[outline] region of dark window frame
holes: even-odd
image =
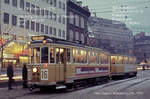
[[[29,12],[30,12],[31,5],[30,2],[26,2],[26,11]]]
[[[48,27],[49,26],[45,25],[45,34],[48,34]]]
[[[12,6],[17,7],[17,0],[12,0]]]
[[[20,25],[18,25],[22,28],[24,28],[24,18],[20,18]]]
[[[15,26],[17,25],[17,16],[13,15],[12,16],[12,25]]]
[[[25,25],[26,29],[29,29],[30,28],[30,24],[29,20],[26,20]]]
[[[4,13],[4,21],[3,19],[4,23],[5,24],[9,24],[9,13]]]
[[[24,9],[24,0],[20,0],[20,8]]]
[[[6,0],[4,1],[6,4],[10,4],[10,0]]]
[[[41,24],[41,32],[44,33],[44,24]]]
[[[35,22],[33,21],[31,21],[31,30],[34,31],[35,29]]]
[[[35,10],[36,6],[33,4],[31,4],[31,13],[34,14],[35,14]]]
[[[40,24],[38,23],[36,23],[36,32],[39,32],[40,30]]]

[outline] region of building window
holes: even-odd
[[[17,7],[17,0],[12,0],[12,5],[15,7]]]
[[[75,25],[78,26],[79,26],[79,16],[77,15],[75,15]]]
[[[33,3],[31,6],[31,13],[34,14],[35,14],[35,5]]]
[[[69,37],[69,41],[73,41],[73,39],[74,35],[73,36],[74,33],[72,32],[74,31],[70,30]]]
[[[26,11],[30,12],[30,3],[28,2],[26,2]]]
[[[54,18],[54,21],[58,20],[57,19],[57,15],[55,14],[53,14]]]
[[[63,24],[65,24],[65,17],[63,17]]]
[[[69,14],[69,22],[70,24],[74,24],[74,15],[71,11]]]
[[[29,29],[29,20],[26,20],[25,25],[26,23],[26,29]]]
[[[63,38],[65,38],[65,31],[63,31]]]
[[[41,32],[44,33],[44,26],[45,25],[41,24]]]
[[[61,1],[59,1],[59,7],[61,10]]]
[[[46,0],[47,3],[49,3],[49,0]]]
[[[20,18],[20,27],[24,28],[24,19],[22,18]]]
[[[82,28],[86,27],[84,26],[85,24],[84,23],[84,19],[85,18],[81,17],[81,28]]]
[[[79,39],[79,32],[75,32],[75,37],[78,42]]]
[[[9,24],[9,14],[8,13],[4,13],[4,22],[5,24]]]
[[[44,9],[41,9],[41,15],[44,16]]]
[[[53,5],[53,0],[50,0],[50,4]]]
[[[55,0],[54,1],[54,5],[56,8],[57,4],[57,1]]]
[[[52,34],[52,27],[49,27],[49,34],[53,35]]]
[[[53,14],[50,10],[49,14],[50,12],[50,18],[52,21],[53,17]]]
[[[5,0],[5,3],[8,4],[10,3],[10,0]]]
[[[82,44],[86,43],[84,42],[85,38],[84,39],[84,34],[81,34],[81,38]]]
[[[17,24],[17,17],[13,15],[12,16],[12,25],[16,26]]]
[[[24,0],[20,0],[20,8],[24,9]]]
[[[35,22],[33,21],[31,21],[31,30],[33,30],[34,32],[35,28]]]
[[[63,3],[63,9],[65,12],[65,3]]]
[[[39,23],[36,23],[36,32],[39,32]]]
[[[39,15],[40,15],[40,7],[36,6],[36,14]]]
[[[61,37],[61,29],[59,29],[59,33],[58,36]]]
[[[49,16],[49,11],[47,10],[45,10],[45,13],[47,20]]]
[[[48,26],[46,24],[45,29],[45,34],[48,34]]]
[[[53,35],[56,36],[56,28],[53,28]]]
[[[61,22],[61,15],[59,15],[59,20],[58,20],[60,24]]]

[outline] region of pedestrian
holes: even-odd
[[[11,90],[12,89],[13,77],[14,73],[13,72],[13,68],[12,64],[9,63],[7,69],[7,77],[9,78],[8,81],[8,90]]]
[[[22,73],[23,83],[23,88],[28,88],[27,81],[27,70],[26,63],[23,63]]]

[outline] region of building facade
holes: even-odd
[[[78,2],[75,0],[68,0],[67,3],[67,18],[68,16],[67,21],[67,41],[74,42],[80,42],[81,44],[85,44],[86,46],[87,42],[87,32],[88,34],[87,25],[88,19],[90,15],[90,13],[88,7],[84,7],[82,6],[82,2]]]
[[[10,35],[14,35],[15,37],[15,39],[10,42],[7,42],[7,44],[2,44],[5,45],[3,53],[4,54],[3,56],[6,56],[6,59],[9,59],[11,55],[11,61],[12,59],[17,57],[15,56],[19,54],[24,51],[23,50],[27,48],[25,45],[31,36],[36,35],[47,35],[51,37],[62,39],[66,40],[66,20],[66,14],[67,9],[66,0],[0,0],[0,30],[1,38],[5,39],[4,38],[7,36],[4,34]],[[14,52],[11,53],[12,50],[9,51],[9,46],[15,47],[14,50],[15,49],[19,49],[20,48],[15,48],[17,47],[21,47],[19,51],[14,53]],[[17,61],[12,61],[16,64],[18,62]],[[1,54],[1,58],[3,58],[2,55]],[[7,40],[5,41],[9,41],[11,40]],[[10,61],[10,60],[6,60],[6,61]],[[19,63],[20,60],[18,60]],[[2,67],[1,65],[0,68]]]
[[[146,36],[144,33],[140,33],[134,36],[134,53],[137,58],[137,61],[140,65],[140,63],[145,62],[146,59],[147,64],[148,62],[150,66],[150,36]]]
[[[132,31],[129,30],[124,23],[117,21],[106,19],[95,17],[90,17],[89,20],[89,27],[92,32],[92,34],[96,40],[95,42],[97,43],[96,46],[107,50],[111,52],[112,53],[129,54],[133,54],[133,36]],[[89,46],[90,44],[91,40],[90,42],[89,40]]]

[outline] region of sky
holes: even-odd
[[[78,1],[82,1],[84,6],[89,6],[90,12],[91,10],[92,15],[95,15],[92,13],[96,12],[97,17],[99,17],[109,19],[118,20],[123,22],[127,24],[127,25],[133,32],[133,34],[136,34],[140,32],[146,32],[147,35],[150,35],[150,0],[80,0]]]

